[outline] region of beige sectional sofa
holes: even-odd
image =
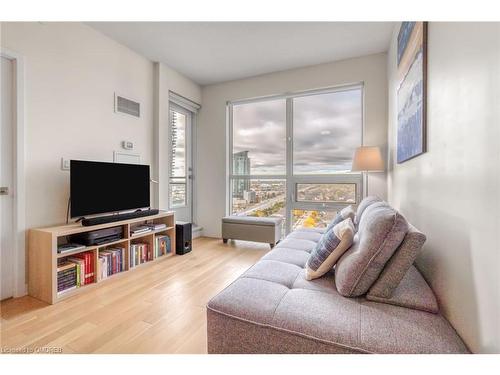
[[[439,310],[435,295],[414,265],[397,277],[397,286],[388,296],[372,296],[370,292],[354,297],[343,297],[336,285],[336,276],[334,269],[323,277],[309,281],[305,278],[305,266],[310,254],[322,236],[322,229],[302,229],[293,232],[276,247],[208,303],[207,308],[208,353],[468,353],[467,347]],[[362,221],[360,209],[355,220],[359,224],[358,231],[372,231],[379,226],[378,210],[372,209]],[[362,251],[363,232],[355,236],[353,247],[339,260],[347,264]],[[386,270],[401,260],[394,255],[406,245],[404,239],[392,257],[384,262]],[[382,264],[374,264],[382,270],[370,269],[371,276],[386,277]],[[405,238],[413,241],[416,229],[409,225]],[[337,281],[344,283],[345,275]]]

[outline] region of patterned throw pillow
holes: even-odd
[[[330,230],[324,233],[311,254],[306,265],[306,279],[310,280],[318,278],[322,276],[331,270],[339,258],[349,249],[352,244],[354,235],[354,226],[351,218],[347,218],[347,219],[337,224]]]
[[[348,206],[339,211],[336,216],[332,221],[327,227],[325,231],[325,233],[344,220],[348,218],[350,218],[353,222],[356,213],[353,208],[352,206]]]

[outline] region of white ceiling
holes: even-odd
[[[202,85],[249,77],[267,73],[387,51],[394,24],[390,22],[93,22],[87,24],[153,61],[160,61]]]

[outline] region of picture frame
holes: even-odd
[[[397,101],[397,163],[399,164],[419,156],[427,151],[426,135],[427,131],[427,103],[426,99],[427,93],[427,22],[402,22],[397,39],[397,60],[398,78]]]

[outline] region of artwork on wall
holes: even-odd
[[[402,22],[397,41],[397,54],[398,76],[397,108],[398,112],[397,129],[397,162],[401,163],[426,152],[426,81],[427,59],[427,22]]]

